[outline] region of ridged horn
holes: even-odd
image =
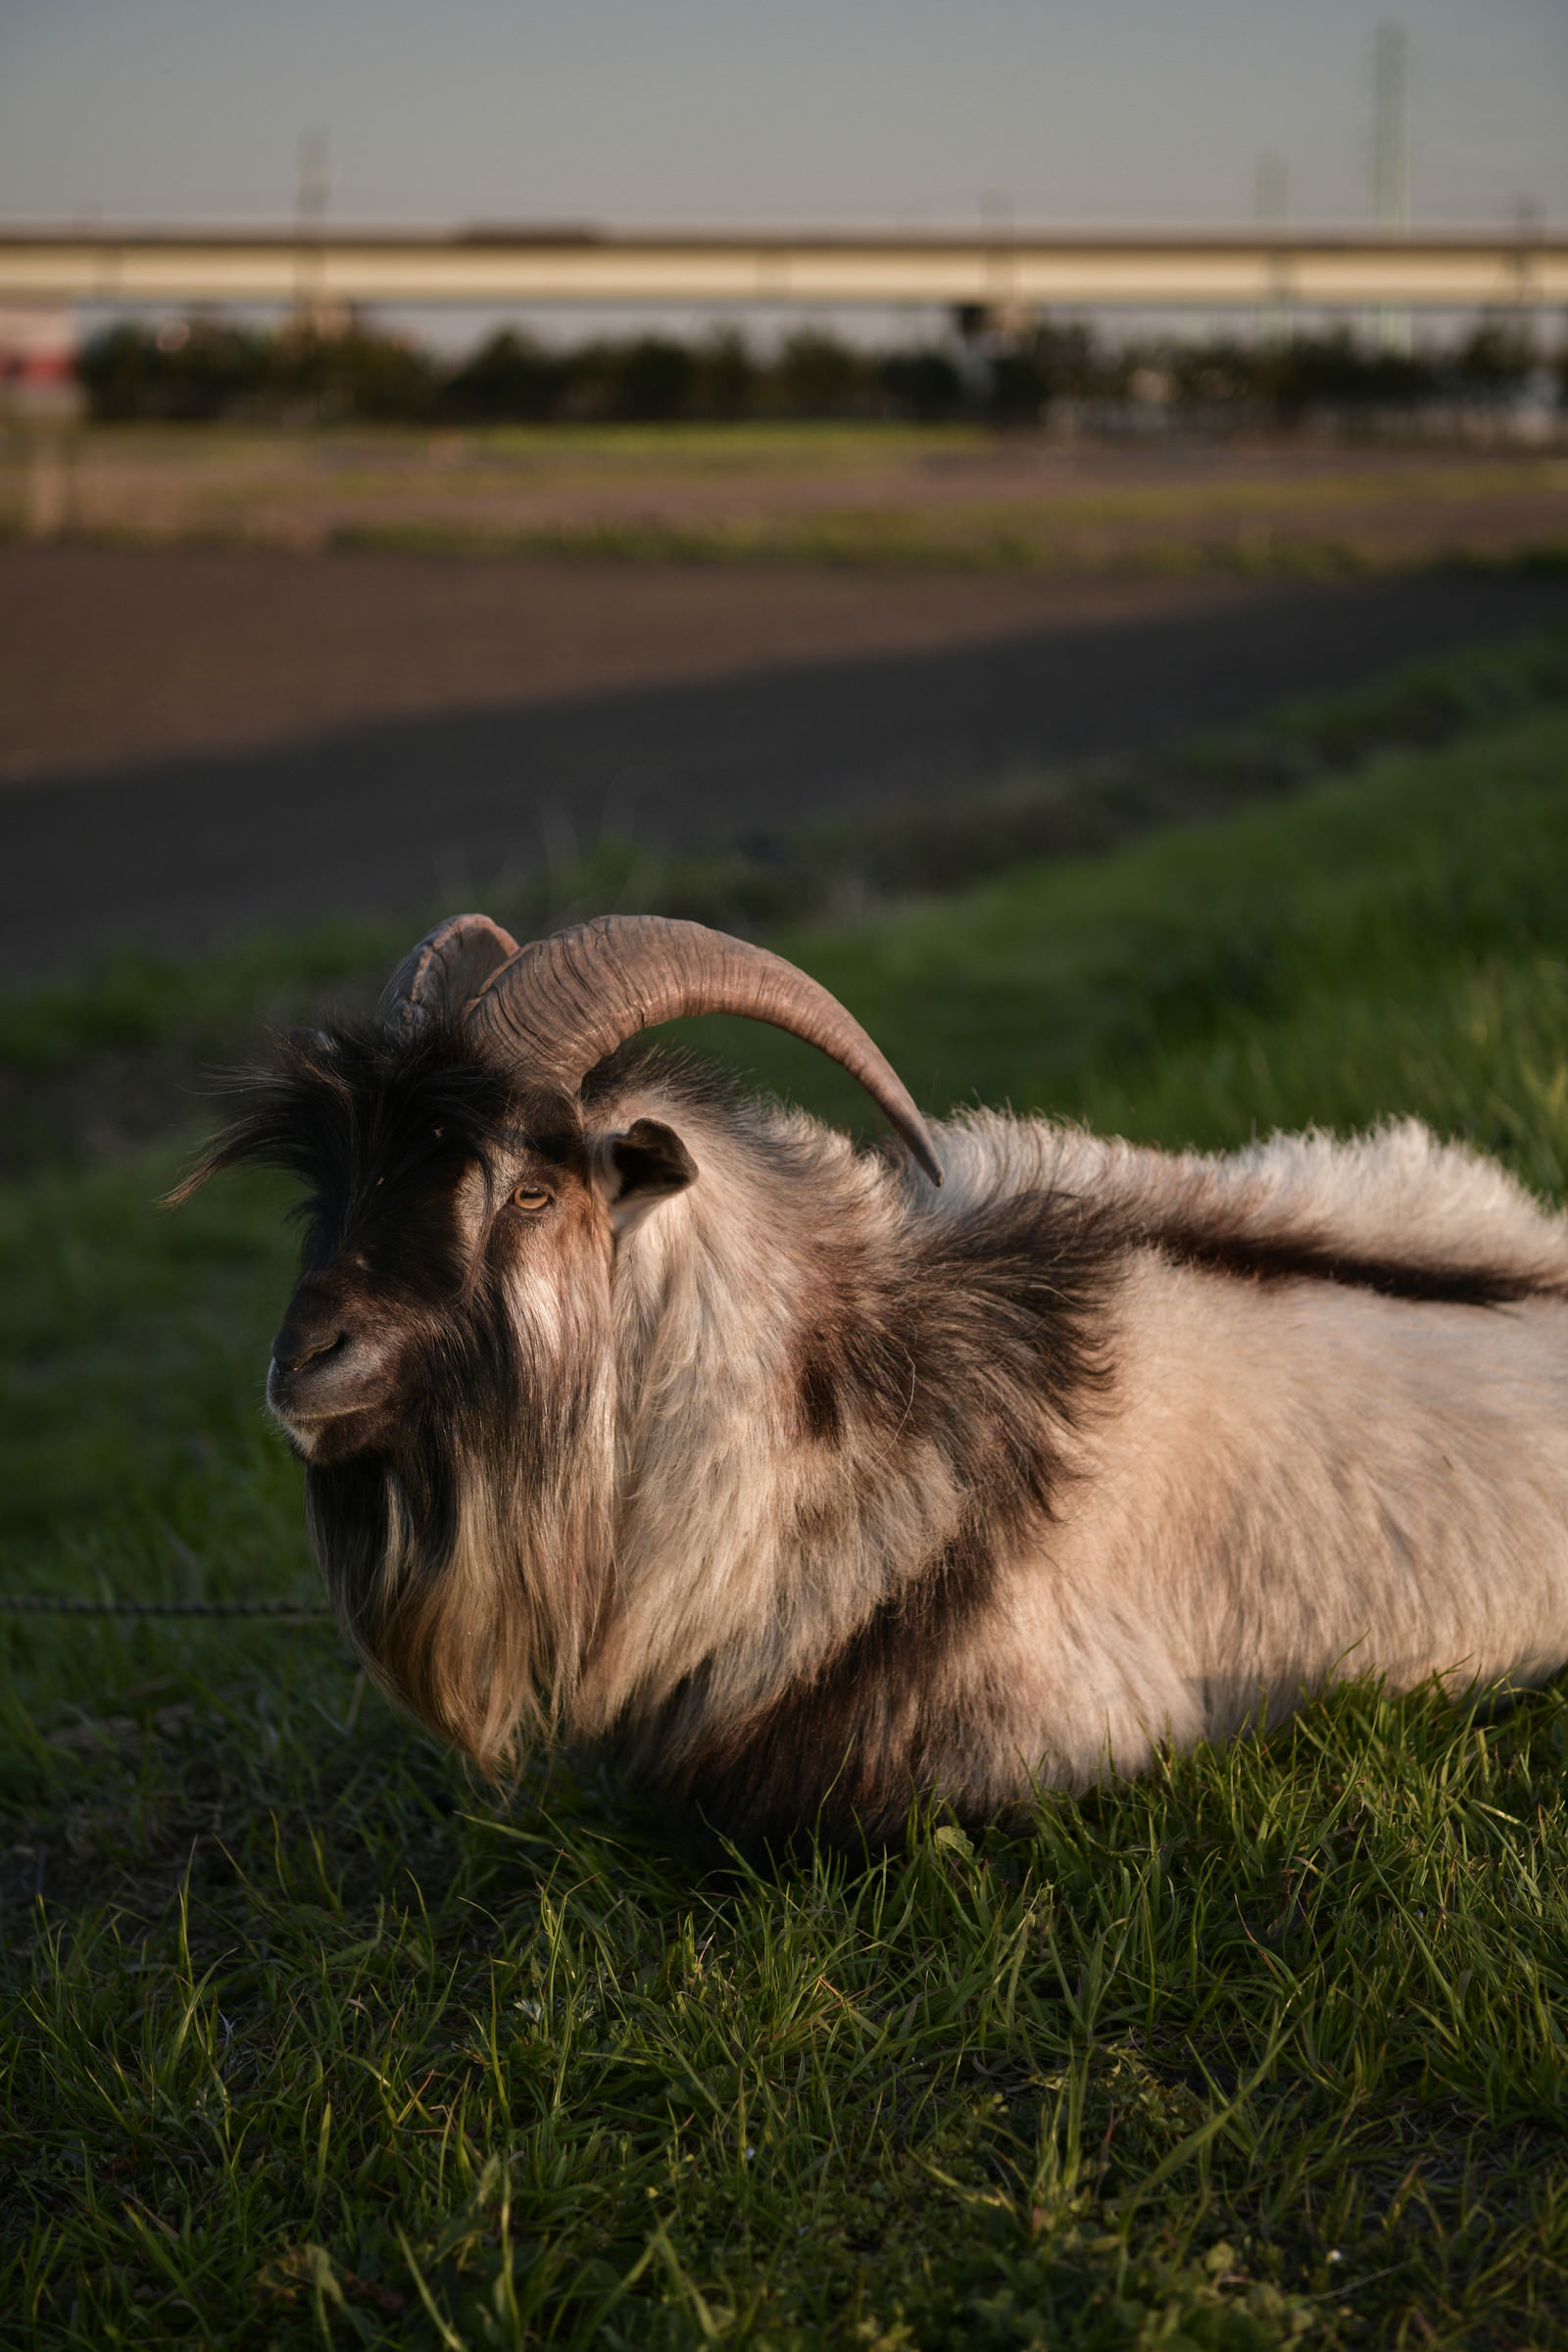
[[[469,1019],[489,1044],[573,1094],[594,1066],[639,1031],[670,1019],[719,1012],[743,1015],[780,1027],[828,1054],[862,1086],[903,1138],[931,1183],[941,1185],[942,1169],[923,1119],[904,1084],[860,1025],[818,982],[768,951],[690,921],[651,916],[606,916],[530,944],[486,978],[469,1009]]]
[[[449,917],[431,929],[397,966],[380,998],[377,1016],[390,1027],[416,1028],[423,1017],[438,1011],[461,1012],[479,993],[496,971],[518,953],[518,943],[484,914],[468,913]]]

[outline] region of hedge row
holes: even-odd
[[[1056,401],[1146,401],[1250,413],[1284,421],[1320,407],[1409,408],[1444,400],[1500,400],[1518,388],[1539,363],[1527,337],[1513,327],[1487,321],[1446,354],[1403,355],[1365,344],[1348,330],[1286,340],[1212,339],[1199,343],[1108,347],[1084,326],[1045,324],[1020,335],[994,335],[977,317],[960,315],[952,342],[874,353],[815,330],[800,331],[764,357],[732,332],[690,343],[655,333],[557,349],[508,327],[456,363],[359,321],[334,334],[291,324],[269,333],[217,318],[113,326],[86,346],[78,368],[96,419],[392,421],[457,424],[783,417],[1036,420]]]

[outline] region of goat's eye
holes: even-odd
[[[520,1209],[528,1211],[538,1211],[549,1205],[552,1196],[547,1190],[521,1183],[514,1190],[512,1196],[513,1204]]]

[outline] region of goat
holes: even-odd
[[[975,1822],[1288,1711],[1344,1673],[1375,1672],[1396,1691],[1441,1674],[1451,1687],[1537,1682],[1568,1658],[1568,1229],[1494,1164],[1404,1122],[1342,1144],[1314,1131],[1224,1156],[1161,1153],[1051,1123],[972,1112],[930,1130],[878,1050],[826,990],[767,952],[685,922],[609,917],[522,949],[481,915],[443,923],[398,967],[374,1023],[294,1035],[183,1188],[247,1158],[289,1166],[310,1188],[302,1272],[273,1347],[267,1398],[303,1462],[311,1540],[352,1645],[392,1699],[491,1772],[541,1731],[609,1755],[643,1796],[755,1850],[807,1826],[885,1838],[921,1794]],[[632,1039],[662,1019],[719,1008],[775,1022],[826,1050],[861,1082],[906,1142],[867,1147]]]

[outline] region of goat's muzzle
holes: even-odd
[[[383,1338],[326,1300],[295,1299],[274,1340],[267,1386],[267,1403],[309,1458],[318,1458],[324,1447],[334,1453],[354,1449],[369,1434],[364,1425],[388,1401],[393,1386],[393,1349]]]

